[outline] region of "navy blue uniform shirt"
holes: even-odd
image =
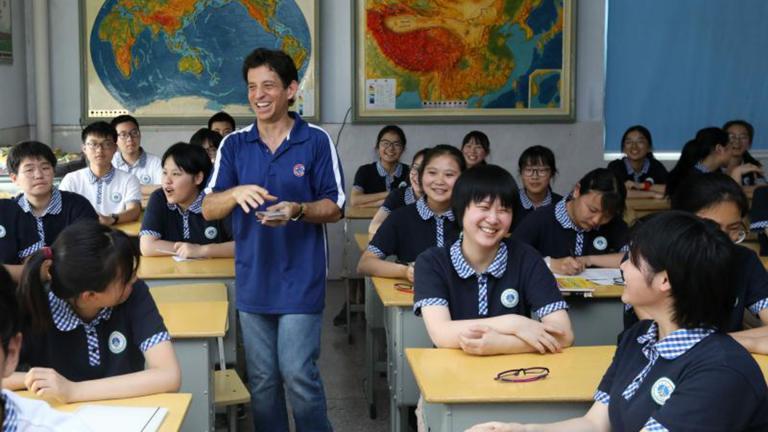
[[[35,223],[25,216],[15,201],[8,199],[0,199],[0,264],[20,264],[22,259],[43,247],[43,245],[38,236]]]
[[[646,320],[638,323],[624,333],[611,364],[604,376],[595,395],[595,400],[608,405],[611,429],[615,431],[636,431],[645,427],[650,431],[668,430],[678,432],[720,431],[725,432],[768,430],[768,403],[766,384],[761,370],[748,352],[728,335],[705,329],[679,329],[658,342],[657,324]]]
[[[409,185],[409,166],[398,162],[392,175],[386,171],[381,163],[378,161],[370,164],[363,165],[359,167],[355,175],[353,185],[354,188],[365,194],[380,193]]]
[[[510,231],[514,231],[523,221],[528,215],[539,209],[553,205],[563,199],[562,196],[549,190],[548,191],[547,195],[538,208],[534,206],[533,202],[529,199],[523,187],[518,191],[519,198],[513,210],[513,222]]]
[[[768,238],[765,231],[768,226],[768,187],[762,187],[754,190],[753,198],[749,216],[750,220],[750,230],[758,233],[758,238],[760,246],[760,256],[768,256]]]
[[[186,242],[196,244],[206,244],[227,242],[232,240],[231,227],[231,221],[229,217],[221,220],[207,221],[202,217],[202,202],[204,194],[200,193],[186,211],[182,211],[180,207],[172,203],[168,203],[165,194],[161,188],[151,194],[143,217],[140,236],[146,235],[167,241],[178,242]]]
[[[92,220],[98,222],[98,216],[92,205],[86,198],[76,193],[64,191],[60,191],[57,187],[53,187],[51,200],[48,206],[42,215],[38,217],[32,213],[32,209],[24,194],[20,195],[16,199],[18,205],[23,211],[28,219],[36,225],[36,231],[40,238],[46,246],[51,246],[61,232],[68,226],[79,220]]]
[[[416,261],[414,289],[414,312],[419,315],[423,306],[439,305],[448,307],[453,320],[484,318],[508,314],[516,314],[528,317],[533,313],[541,317],[567,307],[557,286],[556,281],[538,253],[530,246],[508,238],[501,243],[494,260],[483,274],[476,273],[467,262],[461,250],[461,240],[455,241],[450,248],[433,247],[420,255]]]
[[[102,309],[94,320],[84,323],[65,300],[59,299],[52,292],[48,292],[48,304],[54,325],[43,334],[25,331],[20,361],[20,365],[52,368],[70,381],[79,381],[96,379],[126,374],[144,370],[145,359],[143,353],[159,343],[171,339],[147,286],[142,280],[133,283],[133,291],[125,302],[114,307]]]
[[[620,181],[625,182],[629,180],[639,183],[643,183],[647,181],[653,184],[666,184],[668,175],[668,171],[663,164],[654,158],[650,158],[646,157],[640,172],[635,172],[628,158],[624,157],[613,161],[608,164],[607,168],[612,171]]]
[[[628,227],[619,214],[612,218],[610,222],[591,231],[585,231],[578,229],[568,215],[566,208],[566,200],[563,199],[553,206],[544,207],[536,211],[536,217],[528,217],[515,229],[513,237],[534,247],[542,256],[554,258],[561,258],[569,256],[578,256],[599,255],[626,251],[628,236]]]
[[[385,212],[389,213],[402,207],[415,203],[416,199],[412,186],[398,187],[390,192],[385,199],[381,207]]]
[[[382,259],[395,255],[399,261],[406,263],[414,262],[419,254],[433,246],[444,246],[452,244],[458,237],[459,231],[452,212],[450,210],[441,216],[436,216],[427,205],[424,196],[414,204],[403,207],[393,212],[383,223],[370,242],[367,250]]]

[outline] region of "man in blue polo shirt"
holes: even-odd
[[[327,417],[325,395],[316,362],[319,356],[321,321],[325,293],[327,258],[324,224],[339,221],[345,201],[342,168],[331,138],[325,131],[302,120],[297,114],[287,112],[298,92],[298,74],[292,59],[283,52],[257,48],[243,62],[243,76],[247,84],[249,103],[256,116],[254,124],[230,134],[222,141],[203,204],[203,214],[206,219],[220,219],[231,213],[235,243],[237,296],[236,300],[244,340],[255,431],[289,431],[283,386],[287,390],[297,431],[323,431],[332,429]]]

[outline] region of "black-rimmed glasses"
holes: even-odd
[[[506,370],[498,373],[494,379],[495,381],[512,382],[530,382],[540,380],[545,378],[549,375],[550,371],[547,367],[529,367],[527,368],[522,368]]]

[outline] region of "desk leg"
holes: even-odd
[[[623,305],[620,299],[570,297],[566,299],[569,305],[568,313],[571,321],[573,332],[575,336],[574,346],[613,345],[617,344],[617,336],[623,329]]]
[[[380,363],[379,359],[382,346],[380,345],[381,335],[384,330],[384,308],[382,303],[371,282],[370,278],[365,278],[365,320],[366,326],[365,372],[366,387],[365,385],[366,399],[369,405],[369,415],[372,419],[376,417],[375,385],[377,371],[387,371],[386,365]]]
[[[461,432],[474,425],[483,422],[494,421],[528,423],[547,423],[559,421],[584,415],[591,406],[593,402],[565,402],[543,403],[486,403],[464,404],[436,404],[424,402],[424,417],[427,428],[430,432]]]
[[[214,355],[211,351],[212,339],[174,339],[173,344],[181,367],[182,383],[180,392],[191,393],[192,397],[189,409],[182,425],[182,432],[208,432],[214,430],[214,404],[213,365],[211,360]]]

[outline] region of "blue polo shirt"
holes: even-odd
[[[432,246],[444,246],[452,244],[458,237],[459,230],[451,210],[441,215],[436,214],[428,207],[424,196],[414,204],[403,207],[393,212],[382,224],[370,242],[367,250],[382,259],[391,256],[396,256],[399,261],[408,263],[416,261],[418,255]]]
[[[355,175],[353,183],[353,188],[365,194],[378,193],[388,191],[409,185],[409,166],[398,162],[393,173],[388,173],[380,162],[378,161],[370,164],[363,165],[359,167]]]
[[[36,228],[36,233],[46,246],[51,246],[60,233],[68,226],[80,220],[92,220],[98,222],[98,216],[91,203],[84,197],[74,192],[60,191],[55,185],[52,190],[52,195],[48,206],[41,216],[35,216],[25,194],[19,195],[16,199],[18,205],[24,213],[26,218],[33,223]]]
[[[143,353],[159,343],[171,339],[147,286],[143,281],[139,280],[133,285],[133,291],[126,301],[112,308],[103,308],[93,320],[85,324],[66,301],[59,298],[51,290],[48,294],[48,305],[54,325],[43,334],[29,331],[24,332],[20,362],[23,366],[52,368],[71,381],[91,380],[125,374],[144,370],[145,359]]]
[[[145,211],[139,236],[148,236],[172,242],[184,242],[202,245],[206,244],[227,242],[232,240],[230,216],[222,220],[206,221],[202,215],[202,202],[204,197],[204,193],[199,193],[195,200],[186,211],[174,203],[169,203],[162,188],[153,192],[150,197]]]
[[[252,212],[247,214],[239,206],[235,206],[231,214],[235,246],[237,294],[236,301],[238,309],[250,313],[277,314],[300,314],[321,313],[324,304],[327,262],[327,239],[324,225],[290,220],[285,226],[274,228],[262,225]],[[261,140],[255,123],[230,134],[222,141],[206,193],[225,191],[235,186],[252,184],[264,187],[280,201],[309,202],[328,199],[343,209],[345,201],[342,167],[331,137],[320,127],[307,123],[294,113],[290,113],[295,123],[287,138],[273,155]],[[260,210],[274,204],[267,202]]]
[[[416,202],[415,194],[412,186],[408,186],[404,187],[400,187],[390,191],[380,208],[387,213],[391,213],[393,211]]]
[[[636,431],[644,427],[651,431],[768,431],[768,403],[766,384],[762,372],[749,353],[729,336],[709,329],[680,329],[671,333],[659,342],[657,324],[650,321],[640,321],[623,335],[611,364],[604,376],[595,395],[595,400],[608,405],[611,429],[618,431]]]
[[[668,171],[663,164],[654,158],[650,158],[646,157],[643,162],[640,172],[635,172],[628,158],[624,157],[613,161],[608,164],[607,168],[612,171],[620,181],[625,182],[630,180],[637,183],[642,183],[647,181],[653,184],[666,184],[668,175]]]
[[[581,230],[569,217],[566,208],[566,198],[551,206],[545,207],[536,211],[536,217],[528,217],[514,230],[513,237],[534,247],[543,256],[548,256],[552,258],[561,258],[569,256],[582,256],[606,254],[627,251],[628,227],[620,216],[613,217],[608,223],[590,231]]]
[[[452,320],[484,318],[507,314],[516,314],[530,317],[533,312],[540,318],[558,310],[567,308],[553,276],[538,253],[529,246],[514,240],[507,239],[501,243],[494,259],[485,272],[479,275],[467,262],[461,250],[461,240],[457,240],[448,248],[433,247],[421,254],[416,261],[414,289],[414,312],[420,316],[422,306],[448,306]]]
[[[23,214],[17,203],[10,199],[0,199],[0,264],[20,264],[22,259],[43,247],[43,245],[38,236],[35,224]]]
[[[514,231],[526,218],[530,214],[537,210],[542,209],[560,201],[563,197],[561,195],[554,193],[550,190],[548,190],[547,195],[539,206],[540,207],[535,207],[533,203],[527,195],[524,188],[520,188],[518,192],[519,199],[515,202],[515,206],[513,212],[513,222],[510,231]]]

